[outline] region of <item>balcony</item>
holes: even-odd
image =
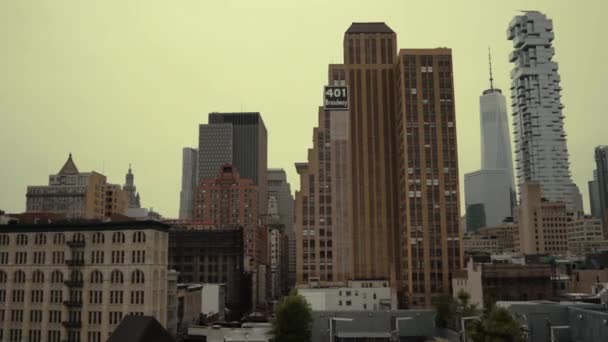
[[[70,329],[80,329],[82,326],[82,322],[80,321],[65,321],[61,323],[65,328]]]
[[[83,248],[85,246],[85,242],[83,241],[68,241],[67,244],[70,248]]]
[[[68,280],[64,282],[65,285],[70,288],[82,288],[83,286],[83,281],[81,280]]]
[[[65,301],[64,300],[63,305],[69,308],[78,308],[82,307],[83,304],[82,301]]]
[[[66,260],[66,265],[73,267],[74,266],[84,266],[84,260],[82,259],[69,259],[71,260]]]

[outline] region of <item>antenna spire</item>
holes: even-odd
[[[489,73],[490,79],[489,77],[490,83],[490,89],[492,90],[494,89],[493,84],[492,66],[491,61],[491,52],[490,47],[488,47],[488,51],[489,65]]]

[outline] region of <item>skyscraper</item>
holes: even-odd
[[[312,279],[328,283],[349,280],[389,279],[392,287],[399,291],[401,306],[430,306],[432,297],[449,292],[451,272],[462,267],[462,253],[460,238],[459,191],[451,55],[451,49],[408,49],[397,52],[395,33],[385,23],[353,23],[344,35],[344,64],[330,64],[328,85],[333,86],[346,86],[348,90],[348,110],[331,110],[321,107],[318,113],[319,124],[313,133],[313,147],[309,149],[307,162],[295,164],[300,177],[300,190],[296,192],[297,283],[306,283]]]
[[[598,174],[597,170],[593,170],[593,180],[589,181],[588,184],[589,197],[591,213],[592,217],[600,219],[602,218],[601,207],[599,187],[599,183]]]
[[[509,60],[515,64],[511,74],[511,92],[518,183],[519,187],[526,182],[536,182],[540,184],[543,197],[551,201],[564,201],[570,210],[583,210],[580,206],[580,192],[570,178],[569,159],[563,121],[564,117],[562,111],[560,78],[557,63],[552,60],[555,52],[552,43],[554,37],[552,21],[539,11],[526,11],[521,15],[517,16],[510,22],[507,32],[508,39],[513,41],[514,50],[509,56]]]
[[[179,219],[193,219],[194,201],[194,190],[197,186],[198,172],[198,165],[197,161],[198,157],[198,150],[193,148],[183,148],[182,159],[182,182],[180,196],[180,206]]]
[[[131,165],[129,165],[128,173],[125,175],[126,182],[123,188],[127,192],[129,201],[129,208],[141,208],[140,201],[140,196],[138,192],[134,183],[134,176],[132,172]]]
[[[473,230],[482,226],[496,226],[502,223],[505,218],[513,216],[513,209],[516,204],[512,159],[505,98],[500,89],[494,88],[490,58],[490,88],[484,91],[480,98],[481,156],[481,170],[465,174],[465,201],[467,216],[467,231]]]
[[[254,112],[246,113],[210,113],[208,123],[199,127],[199,155],[198,159],[199,169],[199,181],[207,179],[214,178],[222,165],[228,163],[234,165],[241,176],[252,179],[258,187],[259,195],[260,214],[265,214],[267,206],[267,131],[260,113]]]
[[[287,283],[291,285],[295,284],[296,257],[295,244],[295,232],[294,227],[295,223],[294,212],[294,198],[291,192],[291,188],[286,176],[285,170],[281,169],[268,169],[268,198],[275,197],[278,210],[279,222],[285,227],[284,231],[288,241],[287,251],[288,259],[288,275]]]
[[[608,227],[608,146],[598,146],[595,150],[595,155],[597,178],[597,182],[599,197],[599,201],[600,217],[601,217],[605,227]]]

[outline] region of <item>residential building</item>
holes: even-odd
[[[595,150],[595,156],[597,176],[597,184],[599,196],[599,207],[600,211],[599,213],[604,225],[605,229],[605,233],[608,237],[608,166],[608,146],[598,146]]]
[[[574,214],[567,210],[567,204],[564,202],[550,202],[541,197],[541,188],[539,183],[525,183],[520,186],[520,202],[515,219],[518,230],[520,245],[519,251],[524,254],[542,254],[547,253],[555,255],[564,255],[568,253],[568,231]]]
[[[129,314],[153,316],[164,326],[167,322],[167,260],[168,226],[158,222],[129,221],[125,222],[16,225],[0,227],[0,299],[0,314],[4,318],[0,328],[3,339],[15,341],[27,340],[32,341],[106,341],[123,318]]]
[[[358,310],[377,311],[394,309],[396,306],[396,301],[389,286],[389,282],[386,280],[371,281],[350,281],[343,287],[316,288],[314,287],[307,288],[303,287],[298,287],[298,294],[304,297],[310,305],[313,311],[353,311]]]
[[[215,178],[222,165],[227,164],[232,164],[238,169],[242,176],[251,179],[258,188],[258,200],[261,210],[261,214],[265,214],[267,203],[267,132],[261,114],[256,112],[234,113],[214,113],[209,113],[208,124],[200,125],[199,132],[198,181]]]
[[[481,307],[487,307],[496,301],[513,300],[517,301],[540,300],[550,299],[553,295],[553,290],[551,280],[552,272],[550,264],[529,264],[523,265],[503,263],[476,263],[470,260],[465,269],[454,273],[452,281],[452,293],[456,296],[460,291],[464,291],[471,295],[470,304],[477,304]]]
[[[26,212],[48,212],[60,214],[64,214],[68,219],[101,219],[106,215],[105,206],[105,193],[104,189],[106,182],[106,177],[96,172],[84,173],[79,172],[70,154],[67,161],[61,169],[58,174],[49,176],[49,182],[48,186],[28,186],[26,197]]]
[[[593,172],[593,180],[589,181],[588,182],[589,199],[591,215],[595,218],[602,219],[599,186],[598,173],[595,169]]]
[[[561,99],[560,77],[557,64],[553,59],[555,52],[552,43],[554,39],[553,21],[539,11],[525,11],[516,17],[508,25],[507,36],[513,43],[513,52],[508,56],[514,67],[511,73],[511,96],[518,184],[520,188],[526,182],[535,182],[540,185],[543,198],[553,202],[564,202],[570,211],[582,211],[582,202],[580,192],[570,178],[570,166],[564,124],[563,106]]]
[[[230,318],[235,318],[239,319],[243,313],[250,309],[251,291],[251,281],[245,273],[243,263],[244,257],[243,228],[212,228],[204,230],[171,229],[169,236],[169,267],[179,272],[178,283],[191,283],[196,282],[203,283],[226,284],[226,306],[235,315]],[[203,292],[203,301],[206,296]]]
[[[126,174],[125,179],[126,181],[123,189],[127,192],[129,201],[129,208],[141,208],[140,195],[137,191],[136,187],[134,183],[134,175],[132,172],[131,165],[129,165],[128,173]]]
[[[126,216],[128,208],[129,203],[128,194],[120,185],[116,184],[105,184],[105,217],[109,218],[117,214],[121,215]]]
[[[182,152],[182,179],[180,195],[180,205],[179,218],[183,220],[191,220],[194,216],[193,209],[194,211],[194,191],[198,184],[198,149],[185,147]],[[218,167],[215,172],[220,169]]]
[[[285,170],[281,169],[268,169],[267,173],[268,177],[268,200],[272,197],[276,198],[279,215],[279,222],[285,226],[285,233],[288,239],[288,277],[287,282],[291,288],[295,283],[296,261],[295,219],[294,214],[295,204],[290,185],[287,179]]]
[[[604,235],[604,231],[601,219],[581,214],[577,214],[572,217],[567,230],[568,250],[571,256],[583,256],[604,249],[608,249],[608,240]]]

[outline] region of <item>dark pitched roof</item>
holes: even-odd
[[[141,316],[127,315],[121,322],[108,340],[108,342],[175,342],[174,338],[170,335],[154,317],[148,316]]]
[[[354,21],[346,32],[346,34],[374,33],[395,33],[392,29],[383,22],[378,22],[356,23]]]
[[[72,154],[70,152],[68,159],[59,172],[60,175],[69,175],[78,174],[79,172],[72,158]]]

